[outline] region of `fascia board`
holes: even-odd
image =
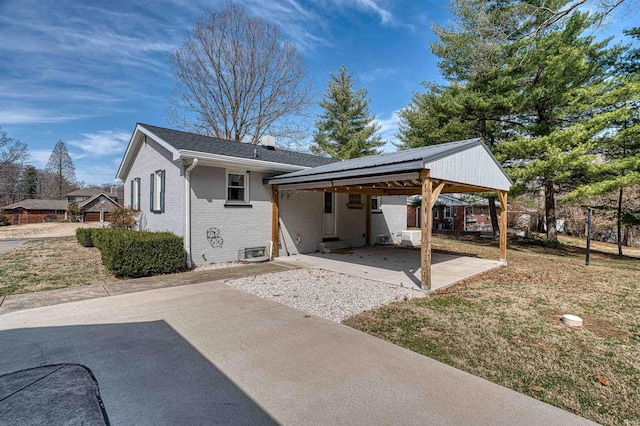
[[[209,153],[205,153],[197,151],[185,150],[179,150],[179,157],[185,159],[191,159],[198,158],[198,160],[205,161],[219,162],[223,164],[228,164],[236,166],[243,166],[249,168],[257,168],[261,170],[268,171],[288,172],[297,171],[305,169],[309,169],[309,167],[303,166],[272,162],[261,160],[249,159]]]
[[[349,178],[364,177],[379,174],[408,171],[413,171],[422,169],[424,165],[422,160],[410,161],[412,162],[399,163],[381,166],[335,172],[322,173],[314,175],[309,175],[294,177],[284,177],[280,178],[276,177],[270,180],[268,184],[278,185],[292,183],[292,184],[318,181],[331,180],[342,178]]]
[[[125,173],[128,169],[132,160],[131,156],[134,154],[142,140],[141,134],[145,135],[152,138],[156,142],[169,151],[172,155],[173,161],[179,160],[180,156],[179,152],[171,145],[138,123],[135,128],[124,155],[116,175],[116,181],[123,182],[125,177]]]

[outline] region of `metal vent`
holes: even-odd
[[[393,244],[393,241],[391,235],[378,235],[376,240],[376,244],[381,245],[388,245]]]

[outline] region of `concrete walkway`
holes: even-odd
[[[14,312],[0,316],[0,374],[47,364],[76,363],[90,368],[98,381],[106,410],[112,425],[229,424],[426,424],[567,425],[590,424],[584,419],[345,326],[233,289],[220,282],[211,282],[94,299]]]
[[[26,293],[6,296],[0,296],[0,315],[15,311],[76,301],[92,299],[169,287],[181,286],[218,280],[223,280],[276,272],[286,271],[296,267],[295,265],[271,262],[199,271],[191,271],[177,274],[161,275],[143,278],[96,284],[31,293]]]
[[[306,268],[318,268],[375,280],[405,287],[419,289],[421,284],[420,253],[419,249],[378,246],[349,249],[343,253],[317,253],[278,258],[278,261]],[[470,277],[500,267],[501,262],[474,257],[445,254],[432,252],[432,291],[445,288]]]

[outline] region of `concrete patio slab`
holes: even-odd
[[[420,249],[379,246],[350,249],[342,253],[317,253],[277,258],[277,262],[287,263],[306,268],[318,268],[374,280],[409,288],[420,288]],[[432,252],[432,291],[448,287],[460,281],[501,266],[501,262],[472,257],[447,254]]]
[[[103,402],[112,424],[168,425],[173,424],[411,424],[576,425],[593,423],[574,415],[356,330],[226,286],[221,281],[133,293],[14,312],[0,316],[0,374],[47,364],[78,363],[90,368],[99,383]]]

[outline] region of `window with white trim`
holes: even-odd
[[[228,203],[237,204],[249,203],[248,174],[247,172],[226,171],[226,199]]]
[[[376,212],[380,212],[381,210],[381,199],[380,197],[376,195],[372,195],[371,198],[371,211]]]
[[[438,219],[439,217],[439,206],[434,206],[433,211],[433,217],[434,219]]]
[[[447,218],[451,218],[451,206],[445,206],[444,209],[444,217]]]
[[[140,204],[141,184],[141,180],[139,177],[131,180],[130,203],[131,208],[135,210],[140,210]]]
[[[157,213],[163,213],[165,206],[165,170],[158,170],[150,175],[150,211]]]

